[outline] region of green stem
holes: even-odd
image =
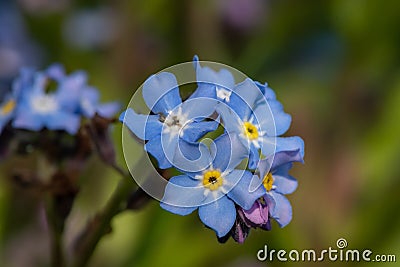
[[[102,212],[97,215],[94,219],[88,226],[82,236],[81,241],[76,252],[75,260],[72,264],[73,267],[82,267],[86,266],[96,247],[101,238],[108,232],[112,218],[120,212],[125,208],[122,204],[128,199],[129,195],[134,189],[136,187],[131,177],[127,175],[120,181],[116,189]]]

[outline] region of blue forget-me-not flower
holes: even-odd
[[[162,208],[174,214],[187,215],[197,210],[201,221],[216,232],[219,241],[224,242],[231,236],[238,242],[244,242],[251,227],[258,227],[266,230],[270,229],[270,218],[275,219],[281,227],[288,224],[292,217],[291,205],[284,195],[293,192],[297,186],[297,181],[287,173],[293,162],[304,160],[304,141],[299,137],[282,137],[290,127],[292,117],[284,112],[283,105],[277,100],[275,92],[265,83],[255,82],[248,78],[236,84],[234,76],[226,67],[217,71],[200,63],[196,55],[193,62],[197,85],[196,90],[183,102],[181,98],[176,78],[173,73],[163,72],[150,76],[143,85],[142,95],[147,106],[150,110],[150,114],[139,114],[129,107],[119,118],[138,138],[145,141],[144,149],[156,158],[160,169],[172,167],[182,174],[171,177],[168,181],[160,204]],[[208,147],[203,143],[202,139],[210,131],[214,141]],[[220,121],[225,131],[217,130]]]
[[[183,175],[172,177],[165,190],[165,194],[161,203],[161,207],[173,213],[181,215],[187,215],[198,209],[200,219],[207,226],[216,231],[218,238],[226,235],[231,229],[236,219],[236,204],[245,209],[249,209],[253,204],[255,200],[262,196],[265,192],[260,188],[250,193],[248,190],[252,176],[251,171],[235,169],[246,156],[248,154],[247,149],[238,139],[236,135],[223,134],[215,140],[214,146],[209,150],[202,143],[198,143],[200,147],[199,151],[195,145],[183,142],[182,144],[185,158],[181,154],[177,153],[173,161],[177,164],[184,167]],[[198,159],[193,161],[186,161],[186,159]],[[201,156],[197,154],[201,151]]]
[[[218,125],[215,121],[204,121],[203,119],[211,115],[214,111],[217,102],[212,99],[202,97],[189,99],[183,102],[180,96],[178,85],[175,77],[172,73],[162,72],[149,77],[143,85],[143,97],[152,114],[147,115],[141,114],[137,114],[134,110],[130,109],[121,114],[120,118],[135,135],[139,138],[147,141],[144,148],[148,152],[156,158],[161,169],[172,167],[171,161],[173,158],[180,139],[190,142],[195,142],[207,132],[215,130]]]

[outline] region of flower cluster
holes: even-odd
[[[201,221],[216,232],[219,241],[223,242],[232,236],[236,242],[244,242],[251,228],[270,229],[270,218],[275,219],[282,228],[293,218],[290,204],[284,195],[291,193],[297,188],[297,181],[287,173],[294,162],[302,162],[304,155],[304,143],[300,137],[280,137],[290,128],[291,116],[284,112],[282,104],[277,100],[274,91],[265,84],[255,82],[248,78],[236,84],[233,74],[226,68],[216,71],[207,66],[202,66],[196,55],[193,64],[196,75],[197,89],[183,102],[175,75],[169,72],[161,72],[150,77],[145,81],[142,92],[144,100],[151,111],[149,115],[139,114],[129,108],[120,116],[120,120],[140,139],[145,141],[144,149],[156,159],[160,169],[173,168],[182,173],[169,179],[160,205],[164,209],[175,214],[188,215],[197,209]],[[206,145],[204,138],[215,137],[210,145]]]
[[[81,118],[92,118],[97,114],[102,117],[109,118],[115,115],[120,110],[120,105],[115,102],[103,104],[99,104],[99,92],[93,87],[87,85],[87,77],[85,72],[79,71],[67,75],[62,65],[55,64],[42,71],[35,71],[31,69],[23,69],[18,78],[14,81],[11,91],[5,95],[0,104],[0,134],[7,125],[15,129],[21,129],[33,131],[39,131],[43,129],[64,131],[72,135],[77,133],[81,125]]]

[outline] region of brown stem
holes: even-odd
[[[51,267],[65,267],[65,259],[63,254],[62,237],[64,227],[64,223],[60,221],[58,217],[55,208],[53,196],[49,196],[46,202],[46,212],[48,225],[50,234],[51,260]]]

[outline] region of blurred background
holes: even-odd
[[[281,230],[275,222],[271,232],[253,230],[243,246],[231,241],[221,245],[217,242],[214,232],[203,227],[195,213],[183,218],[162,210],[154,200],[139,211],[122,213],[113,220],[111,233],[101,240],[89,265],[94,267],[119,266],[247,266],[282,266],[280,262],[257,262],[256,253],[267,244],[270,249],[311,249],[320,250],[336,246],[336,239],[345,238],[351,248],[370,249],[376,254],[400,254],[400,193],[400,1],[354,0],[303,1],[291,0],[233,0],[173,1],[161,0],[111,1],[87,0],[83,1],[61,0],[0,0],[0,89],[5,88],[23,66],[32,66],[41,69],[54,62],[62,62],[69,71],[85,69],[89,76],[89,82],[101,91],[103,101],[119,100],[124,105],[148,76],[166,67],[191,60],[196,53],[202,60],[217,61],[237,68],[255,80],[268,82],[293,118],[292,126],[287,135],[298,135],[304,138],[306,146],[305,164],[295,166],[292,173],[299,181],[298,191],[289,196],[294,212],[293,221]],[[49,237],[46,229],[40,194],[21,189],[10,182],[3,167],[0,177],[0,266],[49,266]],[[82,226],[104,206],[120,178],[114,171],[109,170],[94,157],[80,180],[81,189],[67,222],[65,247],[71,246],[72,238]],[[116,125],[113,133],[120,165],[125,167],[121,147],[121,125]],[[368,266],[396,266],[396,263],[368,263]],[[323,261],[319,266],[335,265]],[[351,263],[355,266],[366,263]]]

